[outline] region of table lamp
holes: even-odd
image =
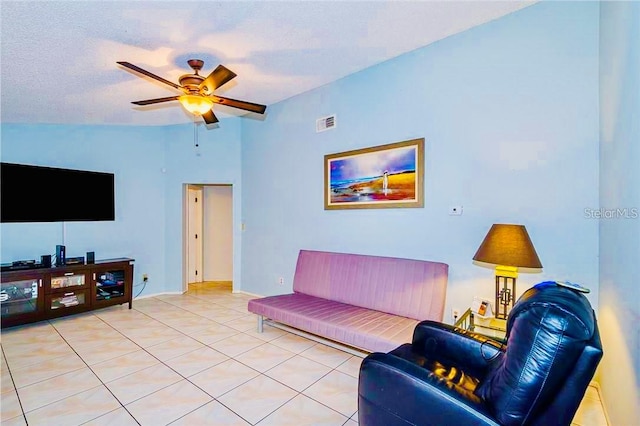
[[[542,265],[527,232],[525,226],[510,224],[493,224],[473,258],[474,261],[495,265],[495,301],[494,314],[496,318],[502,319],[506,318],[515,301],[516,281],[518,274],[518,268],[532,268],[541,269]]]

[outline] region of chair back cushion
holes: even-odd
[[[507,346],[505,356],[501,358],[477,390],[477,394],[490,406],[497,420],[504,425],[519,425],[531,423],[536,419],[544,416],[544,412],[552,406],[560,391],[564,389],[563,400],[568,406],[565,415],[569,417],[565,422],[558,418],[551,419],[553,424],[569,423],[575,412],[569,409],[573,404],[577,407],[602,355],[595,315],[587,299],[582,293],[557,285],[553,282],[545,282],[531,288],[523,294],[510,313],[507,324]],[[567,390],[566,383],[580,384]]]

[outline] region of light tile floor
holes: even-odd
[[[182,295],[166,295],[135,300],[132,311],[123,305],[50,321],[3,330],[1,334],[1,425],[119,425],[299,425],[357,425],[357,377],[361,358],[266,325],[262,334],[256,332],[256,318],[245,309],[250,296],[231,293],[229,283],[205,283],[190,286],[190,291]],[[590,387],[574,420],[576,426],[607,426],[596,389]]]

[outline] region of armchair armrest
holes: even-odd
[[[503,344],[487,337],[463,329],[439,322],[426,320],[419,323],[414,330],[412,346],[413,350],[426,355],[435,354],[439,357],[443,357],[457,364],[463,363],[466,367],[474,370],[479,376],[483,376],[488,366],[504,355],[505,348]]]
[[[480,399],[470,391],[436,375],[422,367],[392,354],[374,353],[365,358],[360,368],[358,396],[359,424],[369,426],[391,426],[413,424],[427,425],[432,424],[497,425]]]

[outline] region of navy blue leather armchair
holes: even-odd
[[[593,376],[603,354],[596,318],[592,308],[582,293],[546,281],[531,288],[522,295],[510,313],[507,322],[507,345],[464,330],[433,321],[423,321],[415,328],[412,343],[403,345],[388,353],[372,353],[362,361],[359,378],[358,403],[359,426],[435,425],[569,425]]]

